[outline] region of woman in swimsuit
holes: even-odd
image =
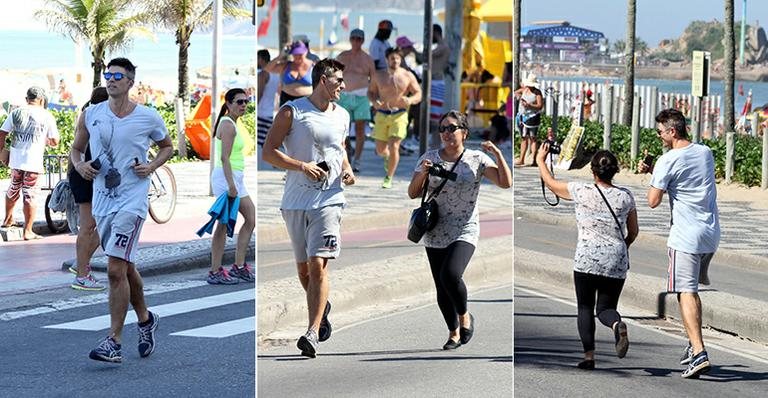
[[[312,94],[312,74],[313,62],[305,57],[308,51],[306,45],[300,41],[296,41],[290,46],[282,56],[276,58],[268,64],[264,69],[271,73],[278,73],[281,77],[281,89],[279,103],[281,107],[285,102]],[[292,61],[289,60],[289,56],[293,57]]]

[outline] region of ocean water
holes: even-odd
[[[55,33],[44,31],[0,31],[0,69],[13,69],[34,70],[68,68],[76,66],[79,58],[83,68],[90,68],[91,58],[88,48],[83,45],[78,54],[73,40]],[[168,33],[158,33],[154,41],[147,38],[136,38],[128,49],[107,55],[106,60],[119,56],[129,57],[137,66],[138,81],[144,76],[150,77],[176,79],[178,66],[178,49],[173,35]],[[254,37],[238,36],[225,36],[222,40],[221,63],[225,68],[255,64],[255,48]],[[189,69],[193,80],[195,70],[212,65],[212,33],[198,33],[193,35],[189,49]]]

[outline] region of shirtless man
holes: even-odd
[[[354,172],[359,172],[359,164],[365,141],[365,126],[370,120],[370,104],[367,97],[369,84],[374,78],[375,67],[372,58],[361,48],[364,41],[364,31],[360,29],[355,29],[350,32],[350,42],[353,49],[345,51],[338,55],[337,60],[345,64],[344,76],[346,88],[341,94],[338,104],[347,110],[355,124],[355,150],[352,165]]]
[[[409,106],[421,102],[422,95],[421,90],[414,75],[401,67],[402,55],[399,49],[391,48],[386,51],[387,69],[376,71],[368,91],[368,97],[376,111],[374,119],[375,124],[372,137],[376,140],[376,154],[384,158],[386,174],[381,188],[392,188],[392,178],[396,170],[399,160],[399,148],[401,140],[406,137],[407,132],[408,118],[407,110]]]

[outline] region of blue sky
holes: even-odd
[[[571,24],[604,33],[611,42],[625,38],[627,0],[522,0],[522,15],[521,22],[524,27],[534,21],[549,20],[568,20]],[[724,2],[720,0],[637,0],[637,9],[636,34],[651,47],[656,47],[659,41],[666,38],[676,38],[680,36],[687,25],[693,20],[722,21],[724,16]],[[747,0],[747,23],[754,25],[757,19],[764,28],[768,23],[768,0]],[[734,0],[736,21],[741,21],[743,0]]]

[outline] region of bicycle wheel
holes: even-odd
[[[62,233],[69,230],[69,228],[66,216],[66,212],[56,212],[52,211],[49,207],[49,203],[52,195],[50,193],[46,198],[45,203],[45,207],[44,211],[47,225],[50,231],[55,234]]]
[[[149,213],[151,217],[156,223],[161,224],[168,222],[171,218],[175,210],[177,190],[175,178],[171,170],[167,166],[163,165],[152,174],[150,186],[148,194],[149,202]]]

